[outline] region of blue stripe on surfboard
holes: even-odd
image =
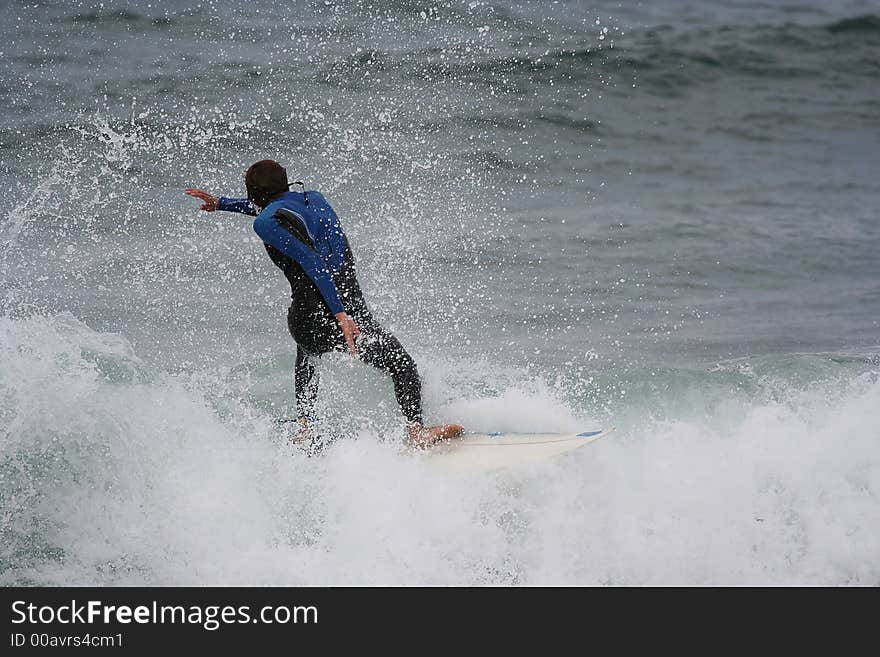
[[[603,432],[601,430],[595,430],[576,434],[577,437],[589,437],[597,435]],[[485,434],[490,437],[499,437],[505,435],[505,432],[490,432]]]

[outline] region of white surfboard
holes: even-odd
[[[579,433],[467,433],[462,437],[434,447],[430,450],[432,458],[444,466],[459,470],[488,470],[512,467],[533,461],[552,457],[584,446],[608,434],[612,430],[596,429]]]

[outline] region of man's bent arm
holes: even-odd
[[[345,312],[332,277],[324,262],[317,253],[281,226],[275,221],[274,208],[269,214],[264,210],[254,222],[254,230],[263,241],[271,245],[298,263],[306,274],[315,284],[325,301],[328,307],[334,315]]]
[[[330,211],[330,220],[326,226],[327,238],[331,248],[331,253],[328,259],[328,265],[331,271],[338,272],[342,268],[347,247],[347,241],[338,218],[335,212],[320,192],[314,191],[308,192],[325,204]]]

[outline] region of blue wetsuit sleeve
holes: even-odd
[[[329,265],[332,270],[337,272],[341,270],[344,260],[346,245],[345,237],[340,225],[336,221],[336,224],[329,227],[328,232],[328,238],[332,251],[329,258]]]
[[[324,217],[327,240],[331,249],[327,263],[332,272],[337,272],[341,270],[343,265],[346,249],[346,241],[343,229],[335,213],[326,200],[323,195],[316,191],[310,191],[309,195],[315,197],[329,209],[329,216]]]
[[[256,208],[252,205],[248,199],[230,198],[221,196],[218,200],[217,210],[241,213],[254,216],[258,214]]]
[[[254,222],[254,230],[261,239],[298,263],[306,274],[315,284],[325,301],[328,307],[334,314],[346,311],[340,299],[330,272],[322,259],[317,253],[278,224],[274,217],[274,208],[269,212],[263,211]]]

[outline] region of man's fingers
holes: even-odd
[[[189,188],[184,190],[186,194],[196,198],[198,198],[208,203],[212,203],[215,197],[213,195],[202,190]]]
[[[199,199],[204,202],[200,209],[205,211],[212,212],[217,210],[218,198],[209,193],[199,189],[187,188],[183,191],[188,195]]]
[[[351,355],[356,355],[356,351],[354,339],[359,333],[359,332],[355,323],[349,319],[345,323],[343,330],[344,335],[349,351]]]

